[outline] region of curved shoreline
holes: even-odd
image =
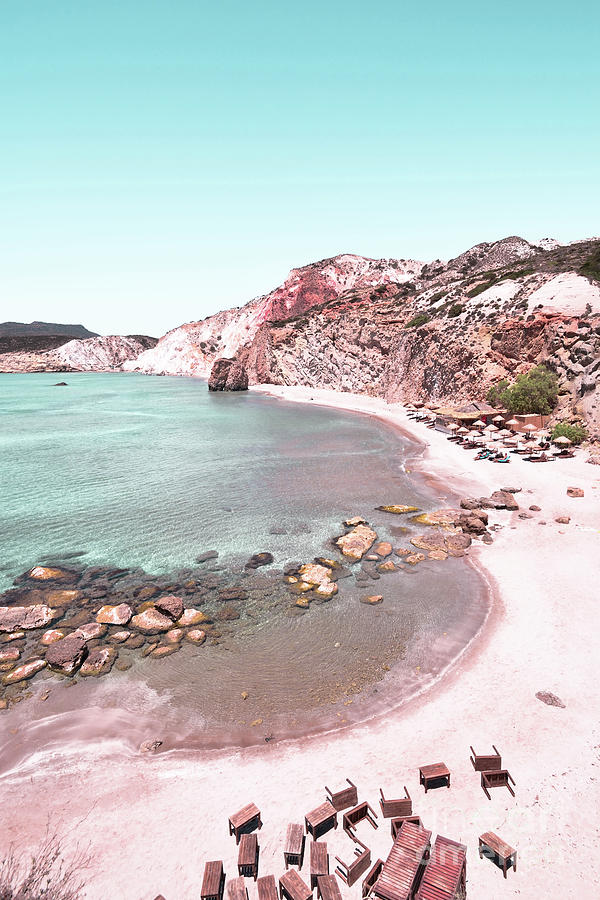
[[[494,600],[487,625],[464,659],[427,692],[427,702],[411,701],[401,711],[329,735],[184,759],[177,754],[90,761],[74,753],[56,760],[51,774],[44,768],[4,783],[2,843],[16,839],[22,848],[36,845],[47,814],[69,833],[68,845],[89,841],[97,854],[86,898],[98,900],[114,894],[115,872],[119,872],[120,898],[134,900],[163,894],[169,900],[197,896],[203,860],[223,858],[227,874],[236,873],[237,848],[227,835],[226,816],[252,800],[262,811],[261,873],[282,873],[281,844],[287,822],[296,821],[325,798],[323,785],[339,788],[347,776],[358,785],[360,797],[375,805],[380,786],[391,796],[406,783],[425,826],[468,845],[469,898],[491,900],[543,895],[552,900],[576,895],[591,900],[600,893],[600,862],[580,838],[582,824],[593,835],[600,827],[600,699],[594,687],[600,679],[600,638],[590,626],[597,613],[597,586],[600,581],[600,518],[598,514],[600,471],[578,459],[535,468],[517,459],[509,471],[510,481],[524,489],[517,497],[523,510],[532,502],[543,508],[528,520],[506,512],[498,515],[504,526],[476,558],[488,573]],[[480,494],[498,487],[507,470],[478,462],[438,434],[428,432],[426,464],[466,492],[476,483]],[[500,790],[487,799],[469,762],[469,743],[483,753],[494,742],[517,783],[515,798]],[[519,871],[503,879],[491,862],[477,858],[477,835],[491,828],[519,850]],[[452,789],[424,794],[418,786],[418,766],[443,759],[452,771]],[[359,411],[378,414],[378,401],[312,390],[306,393],[342,406],[355,399]],[[358,834],[368,842],[374,859],[390,852],[389,828]],[[327,835],[330,852],[347,859],[352,853],[348,839],[340,829]],[[534,696],[543,689],[559,695],[565,708],[549,707]],[[565,489],[571,484],[585,487],[585,499],[568,499]],[[299,399],[302,389],[285,389],[286,399]],[[342,896],[359,900],[359,883]],[[570,514],[570,525],[556,524],[555,517]],[[382,411],[402,422],[401,410]],[[564,853],[552,851],[559,834]]]

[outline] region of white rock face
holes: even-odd
[[[563,273],[551,278],[528,297],[528,313],[539,305],[570,315],[579,315],[586,311],[587,304],[591,306],[592,313],[596,314],[600,313],[600,286],[573,272]]]
[[[49,357],[58,362],[82,371],[102,371],[119,370],[125,361],[134,359],[148,347],[151,339],[113,335],[109,335],[80,340],[73,340],[48,353]]]

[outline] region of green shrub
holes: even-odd
[[[513,385],[509,386],[505,379],[500,382],[488,392],[488,398],[493,397],[489,402],[500,403],[512,414],[527,414],[534,413],[542,415],[548,415],[556,405],[558,397],[558,380],[555,374],[544,365],[540,365],[523,374],[519,375]]]
[[[509,382],[507,379],[503,379],[496,385],[489,388],[487,395],[487,399],[490,404],[494,406],[501,406],[501,397],[504,392],[509,386]]]
[[[588,435],[584,426],[578,423],[573,424],[563,421],[556,424],[552,431],[552,438],[553,440],[561,436],[568,438],[573,444],[579,444],[586,440]]]
[[[448,317],[456,317],[460,315],[464,310],[464,306],[458,303],[454,303],[448,311]]]
[[[429,298],[427,302],[431,305],[435,304],[445,296],[445,291],[441,291],[436,293]]]
[[[600,249],[598,249],[590,255],[580,269],[580,273],[589,278],[600,281]]]
[[[482,293],[492,286],[497,282],[495,277],[492,279],[481,283],[474,288],[467,292],[467,297],[472,298]]]
[[[415,316],[410,321],[405,324],[404,328],[417,328],[425,324],[430,321],[430,316],[425,313],[420,313]]]

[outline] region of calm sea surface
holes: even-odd
[[[360,513],[395,546],[405,545],[415,527],[409,520],[374,510],[379,504],[404,503],[431,510],[444,503],[404,468],[420,448],[372,418],[305,404],[292,404],[254,394],[210,394],[202,380],[117,374],[33,374],[0,377],[0,535],[0,590],[6,590],[18,574],[41,561],[63,561],[79,567],[107,565],[134,570],[133,581],[151,576],[174,583],[199,571],[194,559],[206,550],[217,549],[219,558],[200,567],[205,578],[214,579],[214,592],[205,591],[201,604],[211,615],[220,611],[216,588],[233,585],[248,588],[248,598],[235,606],[239,619],[221,624],[218,641],[198,647],[187,644],[173,655],[158,661],[121,649],[119,658],[132,666],[99,679],[80,679],[68,691],[59,676],[40,674],[32,684],[33,695],[9,712],[29,734],[30,750],[51,740],[59,721],[62,735],[114,737],[135,743],[160,731],[166,747],[242,742],[336,725],[360,718],[418,689],[454,655],[481,623],[485,614],[485,586],[464,560],[426,561],[417,567],[382,576],[366,588],[356,584],[354,574],[339,581],[339,595],[304,612],[297,609],[280,573],[286,563],[332,554],[330,539],[341,532],[341,520]],[[250,554],[271,551],[274,565],[249,574],[243,568]],[[384,594],[384,604],[372,608],[358,602],[365,593]],[[45,704],[35,699],[41,689],[52,689]]]

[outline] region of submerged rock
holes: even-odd
[[[209,620],[207,616],[202,612],[196,609],[190,608],[186,608],[181,616],[176,623],[177,625],[182,627],[193,626],[208,622]]]
[[[81,666],[80,671],[80,675],[86,677],[92,676],[97,677],[106,674],[110,671],[118,656],[118,651],[112,647],[97,647],[91,651],[88,657]]]
[[[0,607],[0,632],[12,632],[18,629],[28,630],[45,627],[61,615],[57,611],[45,605],[39,604],[26,607]]]
[[[198,645],[204,643],[206,636],[206,632],[202,630],[198,629],[190,629],[185,635],[186,640]]]
[[[393,549],[392,544],[386,541],[382,541],[377,544],[372,548],[372,552],[376,554],[380,557],[384,558],[391,555]]]
[[[398,515],[405,515],[403,514],[418,512],[419,508],[414,506],[398,504],[392,505],[377,506],[378,510]]]
[[[383,602],[383,595],[367,595],[360,598],[360,603],[368,605],[377,605]]]
[[[72,675],[81,665],[88,653],[88,649],[86,643],[82,637],[73,634],[51,644],[46,651],[46,662],[51,669],[65,675]]]
[[[122,626],[128,624],[133,615],[133,610],[128,604],[124,603],[115,606],[108,605],[101,607],[96,616],[97,623],[109,625],[118,625]]]
[[[174,621],[182,616],[184,608],[184,604],[182,598],[174,595],[168,595],[155,601],[155,608],[161,613],[169,617]]]
[[[272,554],[268,552],[262,552],[252,555],[245,565],[245,568],[250,569],[254,569],[271,564],[274,558]]]
[[[106,635],[108,630],[106,625],[100,624],[96,622],[90,622],[78,627],[72,636],[80,637],[84,640],[87,641],[100,639]]]
[[[153,635],[168,631],[173,626],[173,620],[156,609],[150,608],[136,615],[131,618],[131,626],[144,634]]]
[[[78,577],[78,573],[58,567],[35,566],[22,576],[17,579],[17,583],[28,580],[32,580],[36,582],[55,581],[75,581]]]
[[[32,659],[15,668],[9,673],[3,676],[2,681],[3,685],[8,685],[20,682],[30,678],[46,667],[46,661],[42,659]]]

